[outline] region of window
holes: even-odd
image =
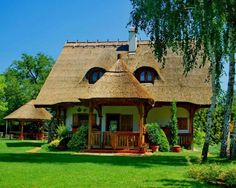
[[[73,114],[73,118],[72,131],[74,132],[78,131],[76,130],[83,125],[89,125],[89,114],[81,113],[75,113],[77,114]],[[98,127],[96,125],[96,114],[93,115],[92,124],[93,128],[94,128]]]
[[[132,131],[133,127],[133,115],[121,114],[106,114],[106,130],[109,131]]]
[[[178,128],[181,130],[188,130],[188,119],[186,118],[178,118]]]
[[[153,68],[149,67],[142,67],[138,69],[137,69],[134,74],[135,74],[135,76],[139,81],[141,83],[153,83],[154,81],[154,79],[158,78],[158,76],[156,72]]]
[[[91,72],[89,76],[89,83],[92,84],[93,84],[101,78],[105,72],[103,69],[96,69],[92,71]]]

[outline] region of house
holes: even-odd
[[[206,66],[200,69],[196,68],[189,73],[187,77],[183,76],[182,57],[170,52],[168,53],[164,69],[156,60],[149,45],[149,41],[137,40],[135,31],[132,27],[129,32],[129,41],[83,42],[66,42],[61,53],[51,71],[36,100],[36,106],[41,107],[50,107],[55,109],[57,113],[57,118],[61,119],[69,129],[74,132],[83,124],[89,124],[89,129],[88,148],[111,148],[120,149],[127,148],[131,149],[139,146],[144,143],[145,137],[144,125],[147,123],[156,122],[168,133],[167,127],[168,127],[171,115],[171,104],[174,99],[177,103],[177,112],[179,127],[180,145],[190,146],[193,138],[193,118],[194,114],[197,109],[210,106],[211,87],[208,76],[208,67]]]

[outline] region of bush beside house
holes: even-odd
[[[150,123],[152,124],[147,124],[146,126],[147,134],[150,145],[157,145],[159,146],[159,150],[164,152],[165,151],[169,151],[169,143],[166,136],[164,132],[157,123]]]

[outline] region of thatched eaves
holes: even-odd
[[[36,121],[49,120],[53,117],[52,116],[48,111],[43,108],[35,108],[34,104],[35,102],[35,100],[32,100],[30,101],[13,112],[4,118],[6,120],[11,120],[28,121]]]

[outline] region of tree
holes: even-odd
[[[202,58],[202,62],[200,66],[204,66],[207,59],[211,63],[210,68],[212,88],[211,106],[209,111],[207,129],[211,131],[212,118],[215,108],[217,96],[219,89],[219,80],[222,69],[222,58],[229,56],[229,46],[235,38],[235,36],[229,37],[229,31],[228,20],[235,20],[235,9],[231,11],[229,7],[235,7],[235,1],[229,1],[225,0],[219,1],[215,0],[211,1],[206,0],[196,1],[176,1],[154,0],[131,0],[133,6],[133,10],[131,13],[131,24],[144,31],[148,34],[151,40],[151,45],[154,49],[154,53],[160,62],[165,62],[165,57],[168,48],[175,52],[183,54],[183,63],[185,75],[192,69],[198,66],[197,60],[201,57]],[[210,131],[207,131],[204,146],[202,152],[202,160],[206,160],[209,146]],[[225,14],[225,10],[229,10],[229,11]]]
[[[21,59],[13,62],[10,66],[5,72],[4,75],[6,79],[5,96],[5,101],[8,101],[8,106],[7,104],[8,109],[5,114],[5,115],[13,111],[21,106],[33,98],[36,98],[51,69],[54,62],[53,58],[41,53],[40,53],[35,56],[33,56],[26,54],[22,54]]]
[[[7,102],[5,102],[4,97],[4,90],[6,87],[5,80],[4,76],[0,75],[0,98],[4,100],[0,100],[0,113],[1,113],[7,110]]]

